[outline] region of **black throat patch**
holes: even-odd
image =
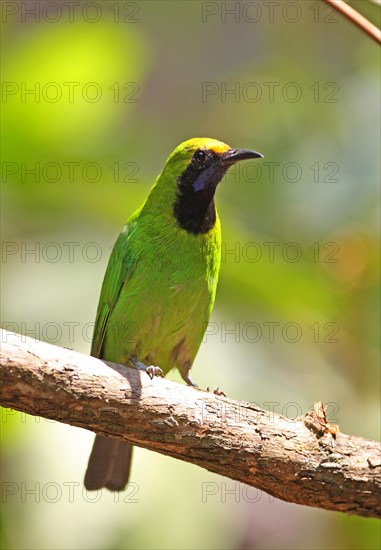
[[[222,165],[215,154],[207,158],[205,163],[201,166],[193,160],[184,172],[178,179],[178,187],[177,198],[174,207],[174,215],[181,228],[193,234],[204,234],[211,230],[214,226],[216,221],[216,212],[214,200],[214,196],[217,185],[226,172],[227,168]]]

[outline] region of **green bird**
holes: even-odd
[[[251,150],[233,149],[224,143],[208,138],[194,138],[180,144],[171,154],[144,204],[131,216],[119,235],[111,254],[103,283],[97,312],[91,352],[92,356],[144,370],[152,377],[156,375],[163,376],[176,367],[187,384],[196,386],[191,376],[191,368],[203,338],[214,304],[221,259],[221,232],[220,221],[215,207],[214,196],[218,184],[230,166],[239,161],[263,157],[260,153]],[[89,491],[105,487],[113,492],[124,489],[128,481],[131,459],[132,447],[129,443],[96,434],[85,477],[85,486]]]

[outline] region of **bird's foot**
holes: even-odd
[[[152,380],[154,376],[164,377],[164,373],[162,369],[160,367],[152,365],[148,366],[141,362],[133,359],[133,363],[134,367],[147,373]]]
[[[226,394],[217,387],[217,388],[213,390],[213,392],[208,388],[210,387],[207,387],[206,390],[208,392],[214,393],[214,394],[218,396],[222,396],[226,397]]]
[[[190,371],[186,372],[188,373],[181,373],[181,375],[184,381],[190,386],[196,388],[198,388],[198,386],[195,382],[191,377],[190,375]]]
[[[157,366],[151,365],[146,367],[145,371],[149,376],[152,380],[154,376],[164,377],[164,374],[163,370],[159,367]]]

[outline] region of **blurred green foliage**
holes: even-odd
[[[291,417],[305,412],[318,398],[328,403],[332,421],[340,422],[342,431],[379,438],[379,255],[379,50],[365,35],[318,2],[303,1],[275,3],[272,19],[265,2],[84,2],[75,8],[67,2],[3,2],[2,49],[2,326],[87,353],[100,288],[111,245],[130,213],[144,200],[170,151],[182,140],[195,136],[211,136],[238,147],[256,148],[266,156],[260,164],[240,167],[225,177],[216,196],[223,228],[224,252],[216,309],[193,371],[200,386],[221,386],[230,397],[255,402]],[[141,449],[136,453],[132,479],[138,495],[85,495],[81,483],[93,434],[89,432],[2,410],[2,547],[9,549],[241,548],[368,549],[379,548],[379,523],[274,501],[267,495],[245,494],[241,486],[192,466]],[[374,21],[379,18],[379,6],[364,0],[350,3]],[[205,500],[205,483],[215,484],[216,494]],[[224,5],[237,13],[223,14]]]

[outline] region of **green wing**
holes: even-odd
[[[108,329],[108,325],[111,314],[117,302],[122,289],[132,274],[135,262],[129,246],[129,240],[136,225],[136,219],[138,212],[136,212],[130,219],[120,234],[112,250],[102,286],[97,312],[93,336],[91,351],[91,355],[97,357],[102,357],[102,346]]]

